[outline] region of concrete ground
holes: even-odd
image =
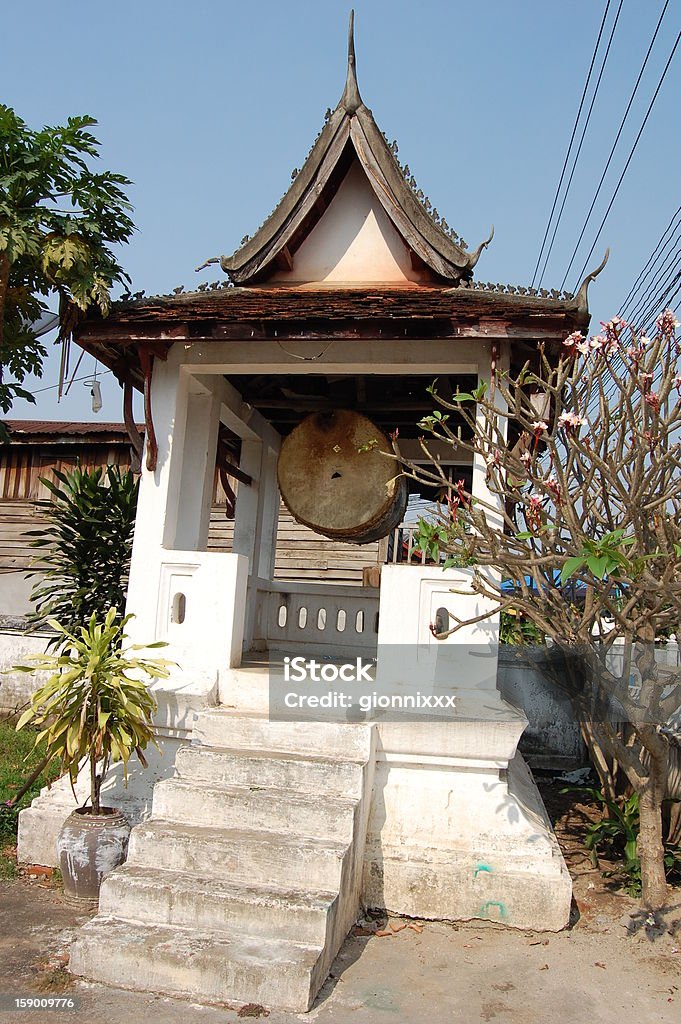
[[[631,935],[625,926],[634,903],[626,897],[600,892],[597,885],[582,878],[584,894],[577,901],[573,928],[559,934],[533,934],[481,923],[451,924],[424,922],[422,932],[396,919],[387,924],[399,929],[389,936],[353,934],[347,940],[312,1011],[299,1015],[271,1011],[267,1024],[307,1021],[311,1024],[376,1024],[381,1021],[420,1024],[493,1022],[497,1024],[631,1024],[677,1024],[681,1016],[681,899],[666,922],[676,934],[647,935],[644,918],[633,919],[642,926]],[[156,1024],[174,1024],[189,1021],[201,1024],[225,1024],[264,1015],[259,1007],[204,1006],[148,993],[136,993],[72,979],[66,970],[70,938],[88,914],[69,905],[58,887],[45,878],[25,876],[0,884],[0,994],[5,996],[76,997],[80,1009],[69,1012],[0,1009],[1,1024],[58,1024],[62,1021],[92,1024],[136,1024],[152,1017]]]
[[[347,1024],[456,1024],[623,1024],[677,1024],[681,1019],[681,889],[672,890],[671,906],[662,921],[650,923],[620,887],[622,878],[604,876],[588,861],[583,844],[585,825],[599,810],[551,780],[540,780],[541,790],[574,882],[573,918],[570,929],[558,934],[522,932],[483,922],[456,924],[391,920],[368,922],[348,937],[311,1012],[299,1015],[270,1011],[267,1024]],[[0,882],[0,1024],[143,1024],[148,1019],[157,1024],[235,1024],[242,1019],[265,1019],[265,1011],[255,1006],[206,1006],[150,993],[137,993],[77,980],[67,973],[68,951],[73,934],[89,915],[68,903],[59,887],[40,869],[26,870],[14,881]],[[72,1012],[8,1009],[7,997],[74,997],[80,1006]]]

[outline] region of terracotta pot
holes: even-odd
[[[116,867],[125,862],[131,825],[118,809],[104,807],[99,814],[93,814],[90,808],[80,808],[73,811],[62,826],[57,841],[59,865],[63,877],[65,894],[72,898],[97,902],[102,879]]]

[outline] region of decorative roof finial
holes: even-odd
[[[349,115],[353,115],[363,103],[359,91],[356,74],[356,64],[354,40],[354,9],[350,13],[348,36],[348,53],[347,74],[345,88],[340,103]]]
[[[610,253],[609,246],[605,251],[604,258],[597,268],[589,273],[584,279],[579,288],[575,301],[579,312],[588,313],[588,288],[590,283],[601,273],[608,261]]]

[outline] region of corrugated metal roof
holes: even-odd
[[[12,435],[19,437],[42,436],[53,438],[59,436],[82,437],[90,435],[100,435],[113,436],[126,442],[128,437],[125,425],[121,423],[101,422],[40,421],[36,420],[12,420],[4,420],[5,425]],[[142,432],[145,426],[137,424],[138,428]]]

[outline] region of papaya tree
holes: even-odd
[[[94,305],[107,314],[113,284],[128,280],[113,247],[128,241],[134,229],[125,188],[132,183],[122,175],[90,168],[100,145],[89,129],[98,123],[88,115],[68,118],[67,125],[33,130],[9,107],[0,103],[0,412],[7,413],[16,397],[34,400],[22,385],[28,373],[40,375],[46,351],[36,334],[33,326],[48,309],[48,299],[59,303],[61,338],[68,337],[76,312]]]
[[[650,338],[616,316],[590,339],[576,331],[564,339],[560,352],[541,351],[522,368],[496,374],[491,388],[444,398],[433,384],[434,412],[421,421],[423,451],[429,456],[431,438],[472,456],[486,468],[487,496],[472,495],[461,480],[452,484],[434,456],[423,466],[402,459],[406,474],[445,492],[436,523],[423,524],[427,544],[436,528],[439,546],[455,564],[469,566],[472,590],[492,600],[494,612],[514,609],[552,640],[556,676],[569,691],[606,794],[611,791],[614,765],[621,767],[640,802],[640,829],[637,845],[644,903],[651,909],[664,906],[666,899],[662,813],[681,689],[678,671],[667,670],[656,658],[655,638],[681,631],[681,377],[676,317],[668,309],[659,318]],[[453,618],[448,635],[469,623]],[[468,431],[455,430],[463,417]]]

